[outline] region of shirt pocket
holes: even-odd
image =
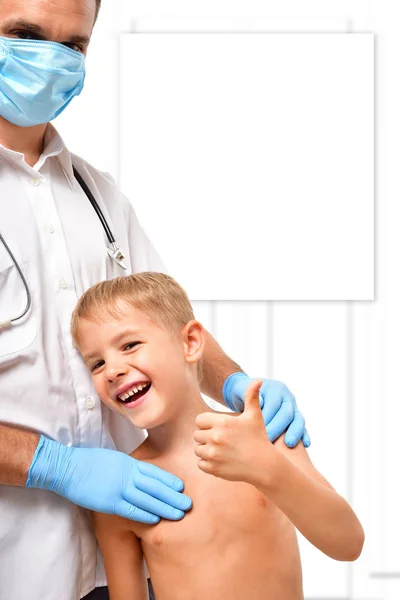
[[[21,276],[10,254],[0,239],[0,322],[8,321],[18,316],[24,311],[28,301],[27,292]],[[17,353],[25,349],[32,344],[36,337],[37,333],[37,329],[36,320],[31,306],[26,315],[9,326],[4,329],[0,329],[0,358]],[[26,280],[26,271],[18,246],[5,238],[5,240]]]

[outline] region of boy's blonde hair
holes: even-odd
[[[71,335],[74,343],[78,348],[79,328],[81,318],[100,322],[105,313],[117,318],[121,314],[117,304],[117,300],[122,300],[133,307],[144,312],[157,324],[172,333],[177,333],[191,320],[195,319],[192,306],[184,289],[171,277],[163,273],[153,272],[142,272],[131,275],[117,277],[113,279],[100,282],[89,288],[80,298],[73,312],[71,320]],[[203,373],[201,360],[198,364],[199,381],[201,380]]]

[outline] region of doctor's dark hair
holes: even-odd
[[[101,5],[101,0],[96,0],[96,4],[95,21],[93,22],[96,22]]]

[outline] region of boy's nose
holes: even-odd
[[[116,364],[111,364],[107,365],[107,367],[105,371],[106,376],[109,381],[113,381],[117,379],[126,375],[127,371],[127,367],[125,366],[126,365],[114,363]]]

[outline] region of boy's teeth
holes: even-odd
[[[139,386],[135,387],[131,390],[126,393],[119,395],[118,398],[123,401],[125,401],[130,397],[137,393],[138,391],[142,391],[148,384],[140,384]]]

